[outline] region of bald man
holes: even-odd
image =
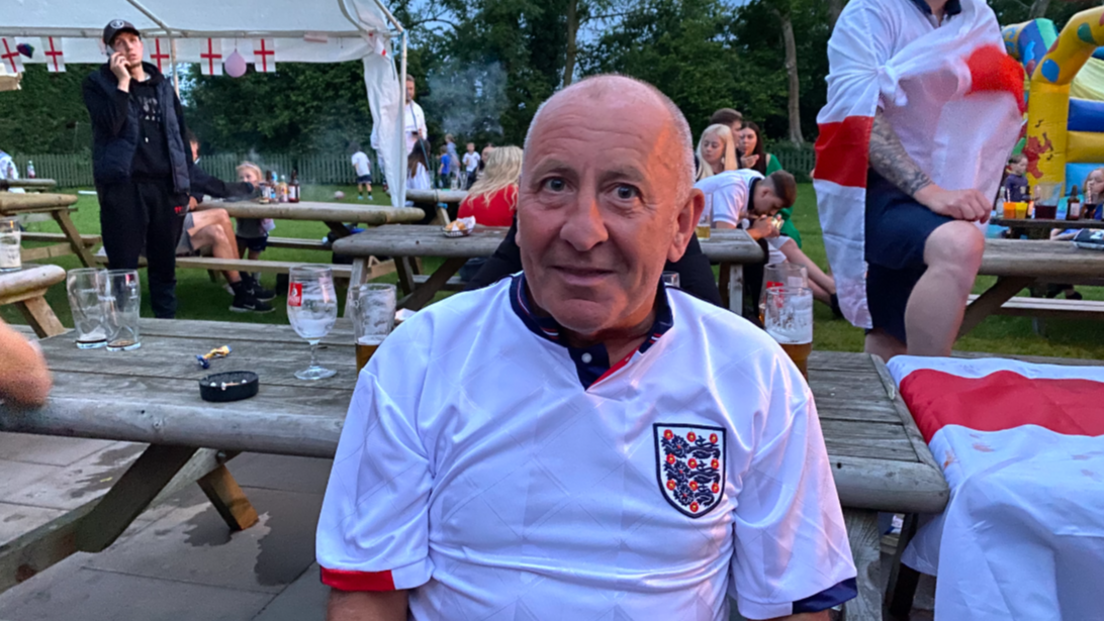
[[[538,110],[528,134],[519,191],[518,236],[523,272],[480,291],[463,293],[426,308],[390,335],[361,373],[344,426],[320,517],[316,547],[323,582],[332,587],[328,619],[545,619],[728,620],[730,595],[747,619],[828,619],[826,610],[854,596],[856,575],[813,401],[808,387],[782,350],[762,332],[736,315],[661,284],[664,262],[678,260],[692,237],[705,200],[693,187],[692,141],[686,120],[670,100],[648,84],[617,76],[596,76],[556,94]]]

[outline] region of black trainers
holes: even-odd
[[[252,312],[261,314],[273,312],[274,310],[273,306],[267,302],[257,299],[250,290],[243,288],[235,296],[229,310],[232,312]]]
[[[251,275],[247,275],[243,274],[243,280],[247,289],[258,301],[267,302],[273,300],[276,296],[275,291],[265,289],[258,280],[254,279]]]

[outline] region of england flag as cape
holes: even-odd
[[[866,297],[866,265],[864,253],[865,202],[870,136],[875,113],[880,107],[914,126],[896,130],[910,156],[942,188],[952,190],[975,188],[994,198],[1008,156],[1020,131],[1023,81],[1022,68],[1007,56],[994,14],[983,0],[961,0],[961,13],[950,17],[937,29],[911,0],[852,0],[841,14],[829,43],[828,102],[818,116],[819,134],[814,182],[827,253],[835,279],[842,312],[856,327],[872,328]],[[1018,74],[1019,100],[1013,92],[1017,88],[1009,72]]]
[[[1032,364],[1002,359],[964,359],[897,356],[887,365],[952,491],[946,510],[918,530],[902,561],[925,574],[937,575],[935,619],[983,621],[1018,619],[1041,621],[1104,619],[1099,603],[1104,571],[1104,368]]]

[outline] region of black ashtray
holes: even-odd
[[[232,371],[213,374],[199,380],[199,386],[202,400],[213,402],[228,402],[246,399],[254,396],[258,393],[259,385],[259,379],[256,373],[248,371]]]

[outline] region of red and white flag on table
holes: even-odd
[[[50,73],[58,73],[66,71],[62,41],[62,37],[41,37],[41,44],[47,68]]]
[[[1104,367],[1040,365],[1001,359],[965,359],[898,356],[887,365],[951,489],[951,498],[944,512],[922,527],[909,547],[903,561],[920,571],[938,576],[935,612],[936,619],[1100,619],[1099,594],[1104,577]]]
[[[933,170],[925,170],[938,185],[952,190],[992,183],[994,192],[1009,151],[1018,137],[1020,116],[1015,107],[1022,103],[1022,69],[1019,77],[1020,103],[1008,97],[970,96],[976,90],[1002,90],[1005,84],[990,84],[989,73],[1019,66],[1004,53],[1004,45],[993,13],[983,0],[961,0],[962,12],[938,28],[924,27],[926,32],[894,52],[893,42],[904,35],[900,20],[912,20],[923,25],[923,18],[909,1],[852,0],[841,14],[829,42],[828,102],[818,115],[819,134],[814,182],[827,253],[836,282],[841,309],[848,320],[859,327],[872,328],[866,299],[865,226],[865,204],[870,135],[877,108],[907,106],[906,90],[920,86],[930,105],[936,91],[946,94],[937,123],[918,132],[931,143]],[[956,89],[947,90],[948,78],[957,84]],[[976,58],[973,54],[983,48],[992,48]],[[997,175],[990,181],[990,168],[996,166]]]
[[[275,56],[276,48],[274,39],[262,39],[253,39],[254,68],[256,72],[272,73],[276,73],[276,61]]]
[[[0,37],[0,63],[2,63],[5,71],[9,74],[13,75],[22,73],[24,69],[20,53],[17,49],[17,43],[15,37]]]
[[[201,41],[200,52],[200,65],[202,75],[208,75],[219,76],[223,75],[223,42],[221,38],[207,38]]]

